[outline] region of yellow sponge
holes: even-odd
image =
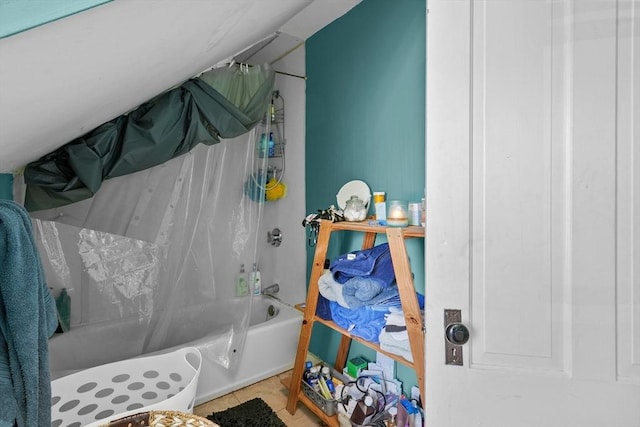
[[[282,182],[278,182],[275,178],[272,178],[267,182],[266,187],[265,196],[267,201],[274,201],[285,197],[287,192],[287,188],[286,184]]]

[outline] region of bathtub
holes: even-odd
[[[290,369],[295,359],[302,317],[299,311],[268,296],[255,296],[253,301],[250,325],[236,370],[227,369],[204,354],[195,400],[197,405]],[[50,368],[52,380],[80,370],[142,355],[142,345],[139,328],[134,321],[111,325],[104,325],[100,327],[77,327],[66,333],[54,335],[49,341]],[[203,349],[217,345],[216,341],[226,339],[215,333],[217,317],[222,317],[218,323],[224,323],[225,310],[233,310],[233,304],[226,304],[222,307],[203,306],[182,314],[168,335],[180,339],[180,343],[168,342],[166,348],[148,354],[159,354],[184,346],[191,346]]]

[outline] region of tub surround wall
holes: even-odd
[[[300,225],[305,215],[305,166],[304,162],[305,144],[305,79],[283,74],[276,74],[275,89],[279,91],[285,102],[285,133],[286,137],[285,160],[285,174],[283,180],[288,186],[287,196],[279,200],[265,203],[261,229],[258,240],[258,254],[263,286],[266,287],[276,282],[281,286],[277,297],[291,305],[304,301],[306,297],[306,280],[305,229]],[[301,46],[273,64],[275,70],[298,76],[304,76],[305,47]],[[283,237],[282,243],[278,248],[267,244],[267,233],[275,227],[281,230]]]

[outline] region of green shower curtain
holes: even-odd
[[[24,177],[26,185],[25,206],[28,211],[35,211],[62,206],[92,197],[98,190],[104,180],[140,171],[160,164],[186,153],[200,143],[210,145],[218,143],[221,138],[234,138],[251,130],[264,116],[271,98],[275,74],[269,65],[252,67],[225,67],[212,70],[152,99],[131,112],[106,123],[26,166]]]

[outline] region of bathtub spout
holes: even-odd
[[[263,289],[262,292],[263,295],[275,296],[279,291],[279,284],[276,283]]]

